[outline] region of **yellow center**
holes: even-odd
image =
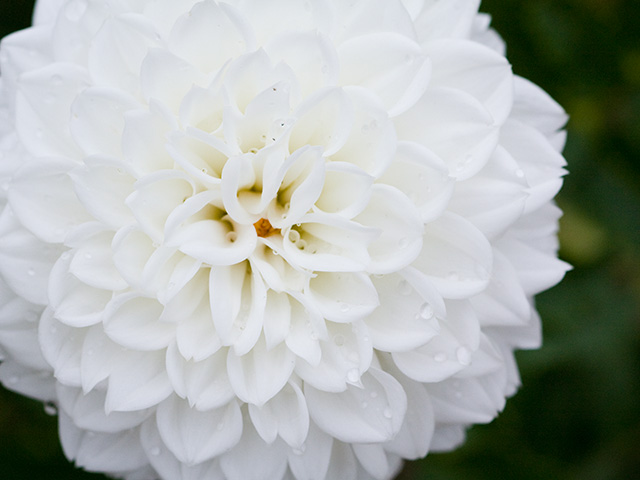
[[[260,237],[266,237],[271,235],[275,233],[279,233],[281,229],[274,228],[267,219],[262,218],[253,224],[257,234]]]

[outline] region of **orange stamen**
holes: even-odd
[[[267,219],[263,218],[254,223],[254,227],[258,236],[261,237],[267,237],[273,234],[280,232],[280,229],[274,228]]]

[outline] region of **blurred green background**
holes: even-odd
[[[635,480],[640,478],[640,0],[484,0],[481,9],[493,15],[493,25],[507,42],[509,58],[516,73],[538,83],[564,106],[571,116],[566,152],[570,173],[557,200],[565,212],[561,230],[562,257],[576,267],[560,285],[538,297],[538,305],[544,322],[545,340],[542,350],[518,353],[524,386],[494,423],[471,428],[466,444],[455,453],[431,455],[424,460],[406,465],[401,480],[510,479],[521,480]],[[57,438],[55,418],[46,415],[42,405],[0,389],[0,478],[13,480],[68,479],[98,479],[105,478],[76,470],[63,459]],[[0,0],[0,37],[29,25],[33,0]]]

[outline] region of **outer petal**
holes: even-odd
[[[314,422],[324,431],[339,440],[349,443],[366,443],[381,442],[392,439],[400,429],[406,412],[406,396],[400,384],[390,374],[372,367],[362,378],[365,388],[350,386],[344,393],[330,393],[315,389],[309,385],[305,384],[305,394],[309,407],[310,414]]]

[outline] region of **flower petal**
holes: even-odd
[[[365,388],[350,386],[344,393],[334,393],[324,392],[306,384],[304,390],[312,419],[321,429],[338,440],[349,443],[363,443],[382,442],[392,439],[401,428],[406,410],[406,396],[400,384],[392,376],[381,370],[372,368],[361,378]],[[376,395],[372,396],[373,391]]]

